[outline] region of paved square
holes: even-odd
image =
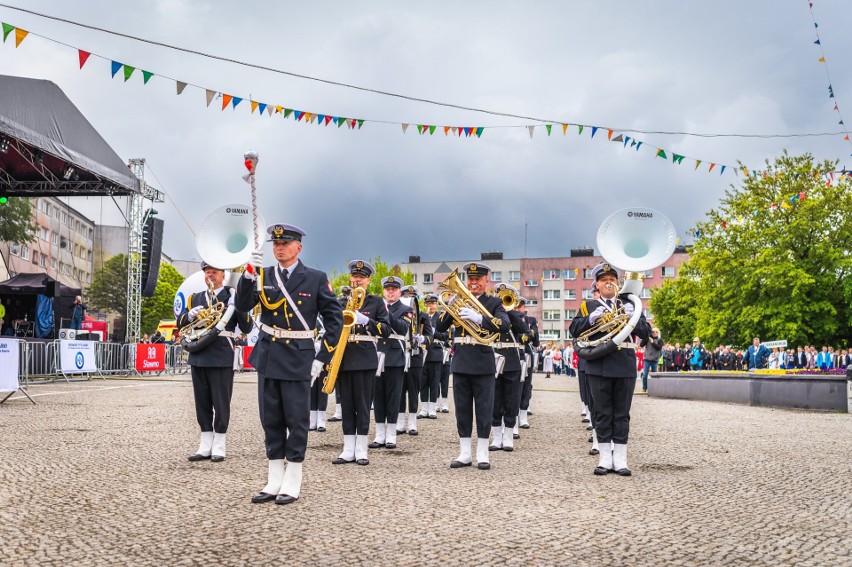
[[[371,450],[369,467],[330,465],[343,446],[340,424],[330,423],[328,433],[310,433],[302,496],[294,505],[251,504],[249,498],[266,483],[266,466],[253,374],[236,377],[226,461],[190,463],[185,458],[196,449],[198,436],[190,383],[185,375],[170,381],[117,380],[31,385],[35,407],[19,393],[0,408],[0,565],[262,565],[271,564],[354,565],[852,565],[852,419],[850,415],[767,409],[723,404],[634,397],[628,458],[634,477],[592,476],[597,457],[588,456],[588,434],[580,420],[576,379],[536,375],[530,423],[512,453],[491,453],[492,470],[448,469],[458,450],[453,414],[439,414],[439,420],[419,420],[420,436],[400,435],[397,450]]]

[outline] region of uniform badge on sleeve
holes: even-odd
[[[311,295],[310,293],[306,293],[300,292],[299,291],[298,296],[303,297],[311,297]]]

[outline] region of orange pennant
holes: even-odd
[[[232,99],[232,95],[228,95],[223,93],[222,98],[222,110],[224,110],[230,103]]]
[[[251,101],[251,114],[255,113],[254,112],[258,107],[259,103],[256,101]]]
[[[444,126],[443,131],[444,129],[445,136],[447,136],[450,129],[450,127],[448,126]]]
[[[28,34],[29,32],[20,28],[15,28],[15,38],[16,48],[18,47]]]

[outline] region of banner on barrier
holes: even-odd
[[[14,339],[4,339],[0,341],[0,391],[6,391],[13,392],[19,389],[19,372],[20,350],[19,340]]]
[[[768,347],[766,348],[787,347],[787,340],[777,340],[775,341],[771,341],[762,343],[762,345]]]
[[[164,371],[166,369],[165,356],[166,348],[166,344],[162,343],[149,344],[145,343],[138,343],[136,346],[136,372]]]
[[[249,357],[254,347],[252,346],[245,346],[242,348],[243,364],[243,369],[253,369],[253,366],[249,362]]]
[[[97,362],[95,354],[95,341],[60,340],[60,362],[62,373],[97,372]]]

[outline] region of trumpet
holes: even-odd
[[[457,267],[445,280],[438,285],[440,292],[438,296],[438,302],[453,319],[457,325],[461,326],[473,340],[483,345],[489,345],[500,337],[500,332],[490,332],[484,329],[479,325],[460,317],[459,313],[462,308],[467,307],[473,309],[482,315],[485,320],[494,318],[466,287],[461,280],[458,273]]]

